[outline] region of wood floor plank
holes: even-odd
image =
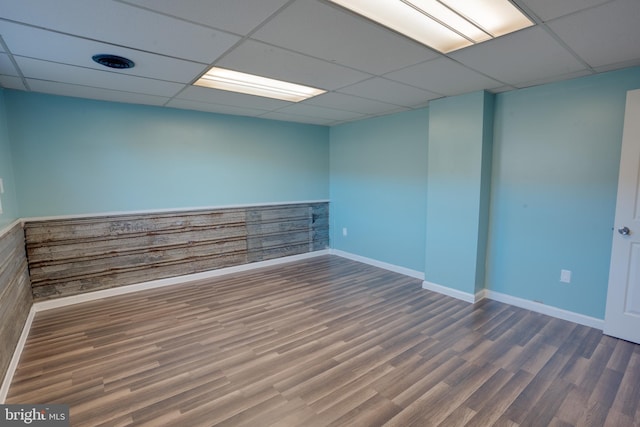
[[[619,390],[612,405],[615,410],[632,418],[636,417],[636,413],[640,410],[640,353],[634,351],[630,357],[630,361],[622,379]],[[634,347],[640,347],[636,345]]]
[[[524,371],[519,371],[510,378],[503,386],[491,393],[486,395],[484,402],[479,402],[470,407],[477,411],[468,423],[468,426],[479,427],[502,424],[510,424],[511,422],[508,418],[503,416],[506,411],[522,392],[532,379],[532,375]]]
[[[640,409],[640,346],[605,336],[600,331],[489,300],[473,305],[422,289],[420,280],[334,256],[324,256],[182,285],[134,293],[37,313],[9,392],[7,403],[69,403],[72,426],[163,426],[167,425],[212,426],[421,426],[619,426],[636,425]]]

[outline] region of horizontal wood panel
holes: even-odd
[[[35,282],[46,282],[50,283],[68,280],[75,277],[82,276],[98,275],[105,271],[135,269],[153,264],[158,266],[159,264],[181,262],[185,259],[193,260],[210,256],[236,252],[240,253],[246,251],[246,243],[243,239],[218,242],[211,244],[185,245],[166,246],[162,248],[152,248],[133,251],[126,253],[116,253],[90,257],[86,256],[76,259],[67,259],[63,262],[41,263],[31,266],[31,279]]]
[[[0,296],[5,292],[10,291],[10,286],[12,282],[19,274],[22,269],[26,266],[26,262],[24,242],[24,236],[20,227],[18,230],[14,227],[11,231],[0,238]]]
[[[32,294],[28,271],[23,228],[21,224],[17,224],[7,233],[0,237],[0,344],[0,381],[4,378],[18,341],[32,305]]]
[[[71,219],[36,221],[28,222],[25,232],[29,246],[40,242],[59,243],[69,239],[97,238],[107,236],[135,235],[139,234],[150,235],[175,231],[180,233],[191,229],[198,230],[218,225],[229,224],[245,224],[245,210],[233,209],[222,209],[213,211],[181,212],[162,214],[147,214],[112,216],[90,217],[82,219]]]
[[[33,293],[36,300],[46,299],[192,273],[324,249],[329,247],[328,203],[297,204],[223,209],[202,211],[95,217],[27,222],[25,228],[26,242]]]
[[[180,262],[169,262],[161,264],[151,264],[134,268],[115,268],[107,272],[101,272],[97,274],[70,278],[64,281],[57,281],[52,283],[44,282],[37,287],[33,287],[34,299],[47,299],[54,297],[80,294],[93,291],[140,283],[151,280],[162,279],[238,265],[247,263],[247,254],[232,253],[192,260],[188,263]]]
[[[140,250],[172,246],[198,244],[236,238],[246,238],[246,226],[242,225],[218,226],[204,230],[133,236],[111,236],[92,239],[89,245],[86,240],[69,240],[52,244],[42,243],[29,246],[29,260],[32,266],[43,261],[49,262],[55,260],[77,260],[79,251],[83,253],[85,257],[94,257],[106,254],[114,254]]]
[[[308,218],[310,206],[306,205],[298,205],[296,206],[286,206],[264,207],[255,207],[247,209],[247,222],[259,222],[264,223],[272,221],[273,222],[279,222],[285,220],[290,220],[298,218]]]

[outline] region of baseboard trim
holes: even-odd
[[[473,294],[461,291],[434,283],[426,281],[423,281],[422,288],[428,290],[449,296],[469,303],[474,303],[484,298],[484,292],[481,291],[476,294]]]
[[[401,274],[419,279],[420,280],[424,280],[424,273],[418,271],[373,259],[334,249],[330,249],[330,254],[333,255],[370,265]]]
[[[476,303],[485,298],[508,304],[560,319],[601,330],[604,328],[604,320],[588,316],[551,306],[497,292],[487,289],[483,289],[474,294],[461,291],[424,280],[424,274],[418,271],[387,263],[335,249],[329,249],[330,254],[338,256],[371,265],[419,279],[423,281],[422,288],[445,295],[470,303]]]
[[[140,291],[193,282],[256,269],[266,267],[307,259],[329,254],[330,250],[326,249],[307,253],[251,263],[191,274],[145,282],[97,291],[66,297],[44,301],[34,303],[33,308],[35,312],[44,311],[77,304]]]
[[[8,394],[9,388],[16,370],[30,330],[36,311],[32,305],[22,330],[19,340],[14,351],[10,362],[0,387],[0,404],[4,404]]]
[[[536,312],[560,319],[569,321],[586,326],[601,330],[604,328],[604,320],[584,315],[559,308],[501,293],[490,290],[485,290],[486,298]]]

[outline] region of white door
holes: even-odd
[[[627,96],[620,167],[610,270],[604,328],[603,333],[640,344],[640,173],[640,90],[628,91]]]

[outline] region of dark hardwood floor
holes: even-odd
[[[37,313],[6,403],[69,403],[72,426],[223,426],[541,426],[632,426],[640,423],[640,346],[602,335],[600,331],[489,300],[473,305],[421,289],[421,281],[331,255],[190,284],[141,292]]]

